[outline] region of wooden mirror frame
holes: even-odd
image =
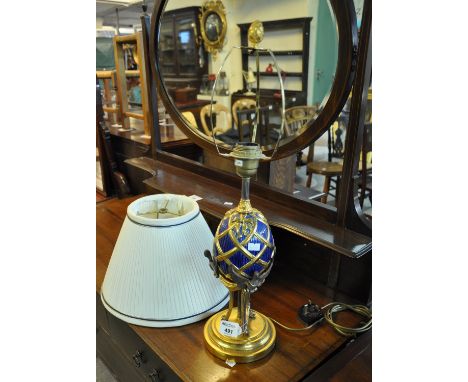
[[[372,229],[371,221],[365,217],[358,203],[356,178],[363,133],[367,94],[370,81],[371,63],[371,50],[372,0],[365,0],[361,26],[359,47],[356,46],[357,32],[355,27],[345,29],[341,24],[341,31],[348,31],[347,39],[341,38],[338,62],[342,70],[337,71],[333,91],[328,100],[328,115],[321,115],[321,120],[336,118],[342,109],[350,93],[350,88],[354,86],[351,102],[351,110],[346,145],[340,196],[335,206],[326,205],[312,200],[307,202],[296,198],[294,196],[260,183],[252,182],[252,195],[267,195],[270,200],[306,213],[313,219],[318,219],[371,237]],[[223,183],[240,186],[240,179],[236,175],[209,168],[199,163],[162,151],[158,126],[156,99],[159,95],[165,105],[173,105],[161,81],[155,50],[157,43],[154,38],[167,0],[156,0],[150,26],[149,16],[143,26],[148,41],[145,46],[146,56],[151,63],[151,80],[153,112],[155,114],[152,147],[153,158],[161,162],[173,165],[208,178],[216,177]],[[342,23],[356,25],[356,17],[353,0],[330,0],[336,13],[337,23]],[[174,113],[174,105],[168,109],[183,131],[200,146],[212,150],[214,146],[211,140],[193,138],[195,133],[184,125],[180,113]],[[322,132],[308,132],[312,139],[317,139]],[[310,141],[303,135],[301,139],[301,146],[308,145]],[[351,46],[343,47],[343,41],[352,41]],[[282,227],[296,233],[296,227]],[[344,81],[339,88],[340,78]],[[322,127],[326,130],[328,127],[325,123]],[[350,48],[353,53],[349,55]],[[159,94],[155,91],[157,86]]]
[[[225,38],[227,30],[227,23],[224,5],[220,0],[211,0],[206,2],[202,5],[201,14],[199,15],[200,23],[200,28],[201,36],[203,40],[205,49],[210,53],[216,56],[219,50],[221,50],[224,45]],[[209,16],[213,13],[217,15],[221,21],[222,27],[220,34],[217,39],[213,41],[208,38],[205,27],[206,21]]]
[[[306,147],[322,135],[336,119],[343,108],[350,93],[355,76],[358,38],[356,16],[353,0],[329,0],[333,10],[338,30],[338,57],[335,78],[328,99],[324,100],[325,104],[322,110],[314,120],[309,121],[303,133],[287,143],[279,146],[274,159],[280,159],[294,154]],[[159,25],[164,12],[165,5],[170,0],[155,0],[151,21],[150,44],[150,61],[154,71],[158,90],[164,105],[176,125],[196,144],[207,150],[216,152],[216,148],[212,140],[201,132],[193,130],[178,110],[166,89],[159,64],[159,55],[157,49],[160,30]],[[273,153],[272,149],[264,153],[269,156]]]

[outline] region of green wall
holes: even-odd
[[[314,87],[312,103],[321,103],[325,96],[328,95],[332,85],[336,68],[338,55],[338,39],[336,27],[336,23],[333,17],[327,0],[319,0],[317,22],[316,43],[315,66],[315,72],[310,74],[313,75],[313,81]]]

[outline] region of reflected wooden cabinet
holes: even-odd
[[[117,96],[117,89],[116,70],[109,70],[107,71],[97,71],[96,76],[98,80],[101,91],[103,107],[104,115],[104,119],[109,121],[113,124],[119,124],[120,110],[119,99]]]
[[[293,72],[290,71],[284,72],[283,81],[289,82],[288,79],[293,78],[299,79],[301,84],[301,90],[287,90],[287,85],[285,88],[285,95],[288,102],[293,104],[291,106],[307,104],[307,98],[309,79],[309,56],[310,34],[310,28],[312,17],[304,17],[306,18],[283,19],[277,20],[263,21],[265,36],[276,33],[281,33],[296,32],[296,34],[291,36],[302,40],[301,49],[295,50],[289,50],[285,47],[274,45],[270,48],[272,49],[280,68],[287,62],[292,59],[297,60],[300,64],[301,70]],[[248,71],[249,67],[255,68],[255,57],[250,51],[242,50],[242,71]],[[241,46],[248,46],[248,31],[250,23],[237,24],[240,30],[241,42]],[[273,101],[280,102],[279,89],[267,89],[261,88],[262,97],[267,96]],[[278,75],[275,68],[273,72],[268,72],[261,66],[259,75],[262,77],[268,77],[277,78]],[[247,85],[244,78],[244,87],[238,94],[246,93]],[[260,55],[269,57],[269,52],[261,52]]]
[[[159,44],[160,60],[160,67],[168,86],[174,88],[179,88],[189,86],[199,89],[202,75],[207,73],[207,54],[203,48],[199,34],[199,21],[198,16],[200,12],[200,7],[188,7],[181,9],[165,12],[161,22],[161,28]]]
[[[120,102],[120,107],[119,112],[123,130],[130,131],[133,127],[130,119],[142,121],[143,127],[142,132],[144,137],[149,139],[151,135],[150,130],[152,119],[149,104],[150,100],[149,91],[147,87],[148,64],[144,57],[144,46],[142,32],[140,31],[134,34],[114,37],[114,51],[116,66],[116,76],[118,95]],[[138,88],[138,103],[135,98],[136,98],[132,92],[132,82],[134,89]],[[128,59],[128,55],[132,56],[131,65],[129,65]],[[136,124],[141,126],[141,123]]]

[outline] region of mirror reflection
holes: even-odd
[[[237,142],[251,140],[254,127],[258,122],[256,139],[265,149],[273,148],[279,138],[279,145],[286,144],[304,133],[308,123],[319,115],[327,100],[333,84],[338,56],[338,38],[336,21],[329,1],[325,0],[222,0],[225,15],[225,19],[214,12],[204,17],[202,9],[206,2],[199,0],[168,0],[161,20],[159,39],[157,43],[159,66],[164,86],[171,101],[193,131],[211,141],[214,135],[218,143],[229,147]],[[327,178],[311,166],[313,162],[335,158],[343,160],[346,118],[345,111],[340,120],[314,144],[293,156],[266,164],[268,168],[259,173],[259,180],[293,194],[299,198],[334,204],[334,198],[325,198]],[[231,48],[252,46],[247,37],[248,29],[252,22],[258,19],[264,24],[264,38],[258,47],[272,50],[274,54],[278,67],[268,52],[261,52],[258,62],[254,54],[249,50]],[[233,172],[233,164],[224,163],[216,154],[203,150],[202,160],[205,165]],[[207,52],[205,38],[212,42],[218,38],[224,26],[226,30],[224,45],[215,53]],[[284,131],[280,132],[282,108],[282,100],[278,75],[282,78],[285,91],[285,120]],[[257,96],[261,106],[255,110]],[[214,89],[213,106],[209,106]],[[201,19],[205,20],[204,25],[200,25]],[[205,31],[205,37],[201,32],[203,27]]]
[[[210,41],[214,41],[218,40],[222,28],[221,19],[216,13],[210,13],[206,20],[205,27],[207,37]]]
[[[286,109],[301,106],[314,106],[316,113],[310,115],[310,109],[305,113],[313,119],[319,113],[330,92],[334,77],[338,52],[337,29],[332,10],[328,1],[306,0],[261,0],[253,1],[223,0],[222,5],[225,11],[225,21],[210,8],[204,18],[202,8],[206,1],[168,0],[162,17],[158,47],[159,64],[165,86],[172,101],[181,114],[190,108],[197,124],[192,126],[199,133],[209,137],[213,134],[210,122],[208,132],[204,127],[201,117],[202,108],[209,103],[216,75],[226,56],[233,47],[252,46],[247,37],[248,26],[257,19],[264,24],[264,38],[259,47],[272,50],[278,63],[285,90]],[[218,138],[229,144],[244,137],[239,131],[238,121],[242,118],[246,136],[251,112],[243,112],[249,100],[254,100],[259,92],[261,106],[265,108],[260,119],[268,121],[268,133],[264,133],[263,142],[273,141],[279,136],[281,98],[277,69],[268,52],[261,52],[257,71],[255,55],[244,49],[233,51],[220,73],[215,91],[214,102],[225,106],[231,115],[224,123],[230,121],[232,125],[221,126],[217,120],[216,129],[225,133]],[[215,54],[206,51],[201,32],[200,20],[204,20],[205,38],[211,41],[217,40],[225,22],[227,31],[224,46]],[[280,144],[286,143],[303,132],[303,127],[295,123],[295,128],[288,129]],[[257,77],[259,77],[259,89],[257,89]],[[277,17],[288,14],[287,18]]]

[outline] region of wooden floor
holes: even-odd
[[[96,382],[117,382],[117,380],[111,372],[107,367],[102,361],[100,358],[96,357]]]

